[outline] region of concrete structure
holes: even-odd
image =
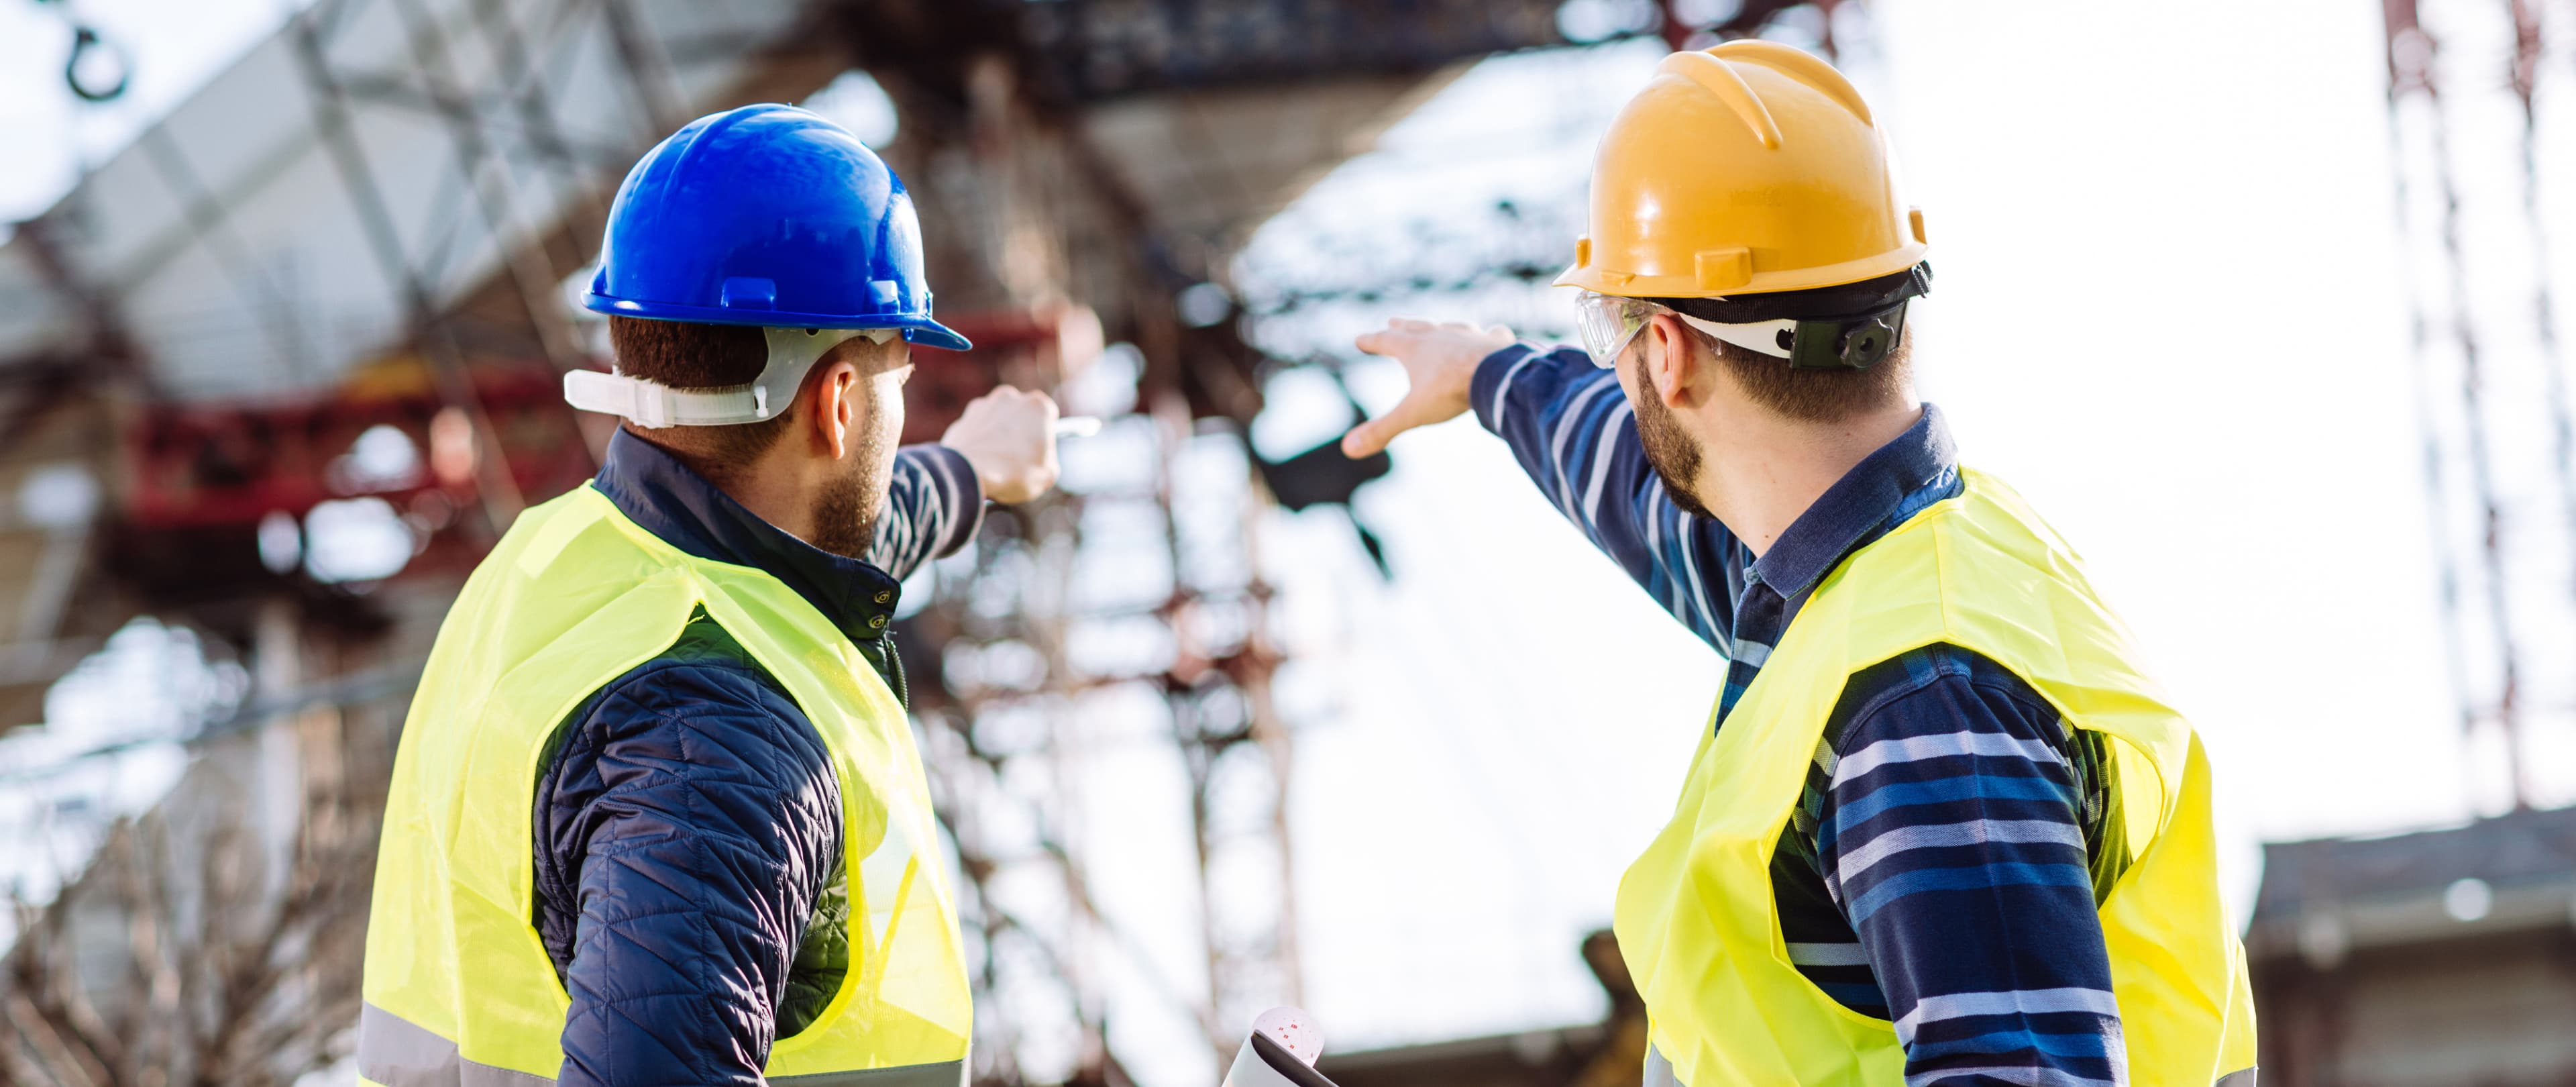
[[[2372,838],[2327,839],[2266,845],[2264,878],[2247,940],[2261,1025],[2263,1082],[2269,1087],[2531,1087],[2576,1083],[2576,809],[2521,811],[2455,828]]]

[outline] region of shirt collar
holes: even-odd
[[[1786,598],[1796,599],[1808,591],[1848,553],[1928,504],[1909,501],[1919,492],[1957,478],[1956,448],[1939,409],[1926,403],[1919,420],[1904,433],[1871,453],[1819,497],[1752,566],[1756,577]]]
[[[634,522],[668,544],[699,559],[753,568],[772,575],[807,601],[854,643],[867,644],[883,637],[900,597],[901,583],[884,570],[863,561],[826,552],[766,522],[689,468],[671,453],[619,427],[611,437],[604,462],[592,484]]]

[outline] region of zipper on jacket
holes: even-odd
[[[878,648],[887,666],[885,672],[899,705],[908,710],[909,706],[908,680],[903,662],[895,643],[893,630],[888,630],[879,639]]]

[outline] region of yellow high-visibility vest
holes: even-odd
[[[1892,1022],[1849,1011],[1792,968],[1777,914],[1769,864],[1837,700],[1850,675],[1907,651],[1942,642],[1979,652],[2020,676],[2074,726],[2111,738],[2131,863],[2099,908],[2125,1041],[2129,1083],[2139,1087],[2249,1085],[2255,1060],[2254,1016],[2241,947],[2219,896],[2206,760],[2195,732],[2136,669],[2128,632],[2089,587],[2074,552],[1998,480],[1969,470],[1962,495],[1933,505],[1855,554],[1818,585],[1721,728],[1704,733],[1673,819],[1622,877],[1614,932],[1649,1013],[1650,1078],[1668,1075],[1689,1087],[1889,1087],[1904,1082],[1904,1052]]]
[[[534,927],[532,811],[542,756],[555,729],[595,691],[670,647],[699,608],[731,635],[796,701],[825,743],[840,786],[852,963],[837,992],[809,1027],[774,1044],[765,1075],[804,1087],[958,1087],[964,1074],[973,1011],[960,937],[923,771],[903,709],[848,639],[808,602],[764,571],[694,558],[640,528],[587,485],[524,513],[474,573],[442,627],[402,732],[384,825],[368,933],[357,1060],[362,1081],[382,1087],[530,1087],[553,1082],[564,1058],[559,1042],[570,1002]]]

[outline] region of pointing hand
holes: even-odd
[[[1017,504],[1037,498],[1055,485],[1059,471],[1054,430],[1059,410],[1048,394],[1001,386],[969,403],[940,439],[940,443],[962,454],[973,468],[986,497],[1001,504]]]
[[[1462,323],[1438,323],[1400,318],[1391,320],[1385,329],[1357,337],[1356,346],[1363,352],[1394,358],[1404,369],[1411,385],[1403,399],[1385,414],[1358,424],[1340,443],[1345,455],[1355,459],[1381,452],[1395,436],[1416,427],[1440,423],[1463,413],[1469,408],[1469,392],[1477,366],[1486,357],[1515,341],[1510,329],[1499,325],[1482,328]]]

